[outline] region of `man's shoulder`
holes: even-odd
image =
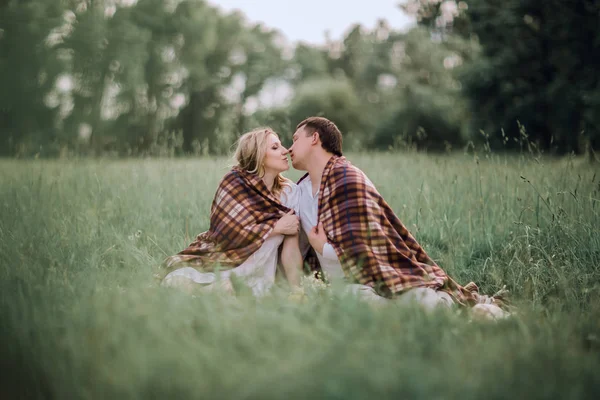
[[[368,177],[365,172],[350,162],[346,160],[338,160],[332,168],[334,180],[339,181],[343,180],[344,184],[358,184],[375,189],[375,187],[371,180]]]
[[[339,159],[332,167],[332,171],[337,177],[342,175],[350,179],[363,179],[367,178],[368,179],[366,175],[361,169],[354,165],[349,161],[345,159]]]

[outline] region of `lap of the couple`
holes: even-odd
[[[228,280],[232,273],[245,280],[246,285],[250,286],[257,295],[263,293],[273,284],[275,277],[277,262],[278,250],[284,239],[283,235],[275,235],[265,240],[262,246],[243,263],[239,266],[231,270],[220,272],[219,278],[215,273],[209,272],[201,272],[191,267],[180,268],[168,274],[163,280],[163,286],[183,286],[206,285],[214,283],[218,278]],[[297,211],[297,206],[299,193],[295,184],[290,184],[285,186],[280,198],[282,204]]]
[[[221,272],[219,277],[213,272],[202,272],[190,267],[180,268],[168,274],[162,282],[166,286],[191,287],[195,285],[207,285],[215,282],[219,279],[226,280],[233,274],[245,280],[246,285],[250,286],[256,294],[263,294],[274,282],[279,247],[283,241],[283,236],[279,235],[267,239],[260,249],[241,265],[231,270]],[[345,291],[373,304],[387,304],[391,301],[398,304],[407,304],[415,303],[429,309],[440,307],[451,307],[454,303],[450,295],[442,291],[438,291],[428,288],[412,288],[392,301],[377,294],[375,290],[369,286],[357,284],[347,284]]]
[[[347,284],[345,290],[359,299],[375,306],[385,306],[389,305],[408,306],[415,305],[430,311],[436,309],[451,309],[455,304],[451,296],[445,292],[428,288],[413,288],[393,299],[388,299],[378,295],[372,287],[359,284]],[[208,285],[216,282],[217,278],[215,274],[209,273],[202,273],[190,267],[178,269],[169,274],[162,283],[166,286],[177,287],[190,291],[199,285]],[[274,282],[276,258],[272,265],[272,269],[264,270],[259,274],[250,274],[245,276],[246,283],[253,291],[255,295],[260,296],[264,295]],[[474,314],[487,319],[498,319],[506,317],[508,314],[495,304],[477,304],[471,309]],[[220,279],[226,282],[231,272],[236,273],[236,269],[224,272]]]

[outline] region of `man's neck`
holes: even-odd
[[[310,166],[306,168],[312,185],[312,195],[314,196],[319,189],[323,172],[324,169],[333,154],[327,153],[323,153],[315,156],[315,157],[309,164]]]

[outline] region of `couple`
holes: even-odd
[[[291,286],[299,287],[304,264],[330,281],[346,282],[348,289],[366,301],[376,304],[415,302],[428,309],[458,305],[472,307],[477,313],[495,318],[504,315],[501,298],[480,295],[474,283],[462,287],[453,280],[431,259],[398,218],[365,174],[342,156],[342,134],[333,122],[321,117],[310,117],[298,124],[289,150],[282,145],[276,133],[269,129],[260,129],[245,134],[239,139],[235,155],[237,163],[222,179],[212,204],[209,230],[199,235],[188,248],[164,261],[166,275],[162,281],[162,285],[178,287],[191,292],[218,288],[232,291],[231,278],[240,279],[258,296],[263,295],[273,285],[279,261]],[[308,172],[295,184],[280,174],[288,169],[288,153],[294,168]]]

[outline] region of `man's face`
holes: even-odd
[[[293,135],[293,143],[289,150],[290,156],[292,161],[292,165],[295,169],[300,170],[307,170],[306,165],[307,162],[314,143],[315,141],[314,134],[307,136],[306,127],[300,127]]]

